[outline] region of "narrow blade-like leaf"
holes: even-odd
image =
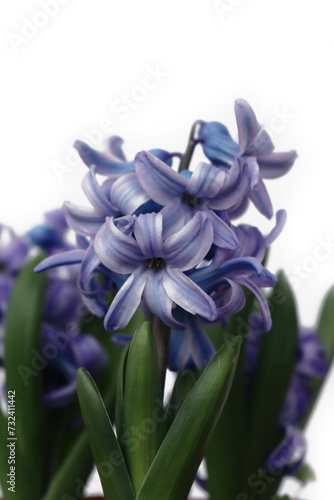
[[[202,459],[208,442],[225,403],[231,386],[240,348],[240,337],[236,337],[220,349],[213,358],[201,375],[178,413],[158,452],[154,461],[137,496],[137,500],[146,500],[150,498],[157,498],[161,500],[182,500],[186,499]]]
[[[120,449],[112,426],[107,412],[102,399],[94,381],[87,371],[82,368],[78,370],[77,379],[77,387],[80,405],[84,421],[92,451],[101,481],[106,500],[134,500],[134,493],[122,453]]]
[[[159,375],[158,359],[150,322],[145,322],[136,332],[131,342],[127,358],[124,393],[124,433],[117,438],[125,445],[127,462],[135,493],[137,493],[165,436],[165,417],[162,400],[162,393]]]

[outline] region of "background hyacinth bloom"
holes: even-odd
[[[226,248],[237,248],[238,244],[236,236],[226,222],[213,211],[225,208],[225,199],[220,194],[225,182],[225,172],[211,165],[204,163],[200,163],[192,174],[189,180],[180,174],[169,168],[166,164],[148,152],[144,151],[137,154],[135,160],[135,166],[139,181],[144,189],[154,201],[166,206],[166,216],[171,217],[173,226],[188,222],[196,212],[201,211],[205,213],[213,228],[214,234],[213,242],[217,245]]]
[[[298,429],[290,425],[287,425],[282,428],[284,436],[281,442],[269,456],[266,462],[266,467],[271,471],[281,471],[281,474],[292,475],[302,464],[306,454],[306,440],[303,433]]]
[[[52,351],[52,359],[48,360],[45,373],[44,402],[48,407],[61,407],[76,399],[76,373],[80,365],[90,370],[93,375],[97,377],[105,365],[107,360],[106,354],[98,342],[92,336],[81,333],[80,322],[82,318],[83,304],[76,283],[76,273],[66,268],[60,273],[56,270],[52,270],[49,274],[45,297],[42,321],[41,338],[41,346]],[[60,209],[45,214],[45,223],[34,227],[24,236],[13,236],[11,241],[3,247],[0,256],[2,266],[0,278],[0,366],[4,357],[4,328],[8,304],[17,274],[28,261],[32,253],[41,248],[49,255],[49,259],[53,260],[65,255],[73,256],[73,252],[78,252],[66,239],[68,228],[65,220],[64,211]],[[70,324],[71,333],[66,333]]]
[[[143,297],[150,311],[160,317],[164,323],[177,329],[186,327],[172,316],[173,302],[192,314],[198,314],[210,320],[216,319],[217,315],[216,308],[213,300],[190,279],[183,272],[196,266],[204,257],[212,244],[213,234],[212,226],[204,213],[199,212],[181,229],[164,239],[163,230],[163,213],[156,213],[140,215],[136,220],[133,231],[135,238],[130,234],[126,234],[118,229],[113,218],[103,225],[96,236],[94,246],[100,260],[109,270],[130,275],[118,292],[111,305],[105,319],[105,329],[114,331],[127,325]]]

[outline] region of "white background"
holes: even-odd
[[[111,133],[123,136],[129,159],[139,150],[157,147],[180,152],[184,149],[191,124],[196,119],[223,121],[236,137],[233,107],[234,98],[245,97],[255,109],[259,120],[271,130],[277,150],[298,149],[299,158],[292,172],[280,180],[267,182],[275,209],[284,208],[288,211],[288,224],[272,250],[270,269],[284,268],[294,279],[301,320],[306,325],[314,324],[321,299],[334,280],[334,250],[329,248],[321,262],[314,257],[319,239],[334,241],[333,212],[333,42],[333,9],[331,0],[222,0],[220,10],[212,0],[156,1],[64,0],[53,16],[44,14],[39,0],[1,2],[1,62],[0,123],[1,128],[0,219],[20,232],[41,221],[43,212],[61,205],[64,200],[84,203],[80,183],[85,170],[70,146],[76,138],[87,140],[87,133],[103,148],[103,139],[109,135],[97,130],[113,124]],[[332,375],[308,432],[309,448],[308,460],[316,471],[318,480],[299,494],[305,500],[331,500],[334,403],[334,379]],[[267,230],[273,225],[251,211],[246,220]],[[130,94],[130,104],[121,114],[118,104]],[[153,70],[163,73],[156,83],[146,76]],[[146,81],[155,89],[142,90]],[[290,492],[295,493],[298,487],[292,483]],[[31,28],[31,20],[41,27]],[[303,278],[295,276],[301,270]]]

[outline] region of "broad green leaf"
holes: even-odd
[[[211,500],[221,500],[223,491],[226,498],[236,498],[241,490],[240,478],[244,476],[245,463],[243,459],[245,455],[246,429],[247,416],[245,405],[244,361],[245,353],[245,342],[242,343],[240,351],[238,364],[229,396],[208,446],[205,457],[208,475],[207,484]],[[211,327],[211,336],[216,348],[221,346],[223,338],[231,338],[239,333],[245,338],[248,332],[249,317],[253,308],[254,296],[250,291],[245,290],[246,300],[245,307],[238,313],[232,315],[227,328],[223,330],[219,324]]]
[[[16,494],[18,499],[37,500],[42,496],[45,460],[43,454],[44,428],[43,424],[45,415],[43,402],[42,389],[44,371],[48,363],[48,358],[41,353],[41,326],[47,277],[45,273],[38,275],[33,272],[34,267],[40,262],[42,256],[38,256],[27,264],[16,279],[10,297],[5,326],[5,356],[4,363],[6,375],[6,386],[8,391],[15,391],[16,455]]]
[[[145,322],[136,332],[131,342],[127,358],[124,391],[124,432],[118,436],[119,441],[125,446],[126,458],[135,493],[137,493],[165,436],[165,417],[162,400],[162,393],[159,375],[158,361],[155,343],[149,321]]]
[[[134,493],[122,453],[120,449],[111,423],[106,409],[102,399],[94,381],[87,371],[82,368],[78,370],[77,379],[77,387],[79,400],[84,422],[94,458],[101,481],[106,500],[134,500]]]
[[[298,327],[295,301],[291,290],[283,273],[281,271],[278,276],[279,280],[274,289],[269,300],[273,325],[271,330],[263,335],[260,350],[249,393],[249,407],[248,411],[249,431],[249,439],[247,455],[249,459],[247,476],[259,468],[264,466],[265,461],[271,450],[275,447],[279,420],[291,379],[296,361],[298,340]]]
[[[191,391],[177,415],[157,454],[138,494],[137,500],[145,500],[149,498],[163,500],[185,500],[192,484],[199,466],[204,455],[205,449],[226,401],[232,382],[239,353],[241,338],[237,337],[227,343],[219,350],[205,369]]]

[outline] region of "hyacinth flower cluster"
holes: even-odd
[[[41,331],[40,350],[33,353],[32,364],[28,366],[22,365],[19,370],[25,386],[35,378],[38,371],[43,371],[44,404],[48,409],[65,407],[77,399],[76,386],[76,372],[79,367],[87,367],[94,377],[98,377],[106,362],[106,354],[95,338],[88,334],[83,335],[81,331],[81,322],[83,318],[84,309],[81,297],[76,285],[76,274],[74,268],[64,268],[61,272],[54,270],[50,271],[44,301]],[[0,367],[4,367],[4,360],[7,355],[5,348],[6,316],[12,291],[18,275],[21,271],[37,253],[42,252],[48,256],[56,255],[60,252],[72,250],[73,245],[69,243],[67,238],[68,228],[63,209],[45,213],[45,222],[33,228],[22,236],[17,236],[8,227],[1,227],[0,270]],[[4,379],[1,390],[4,396],[6,383]]]
[[[273,217],[273,208],[263,179],[273,179],[284,175],[292,166],[296,157],[295,150],[288,153],[276,153],[269,135],[259,124],[253,110],[246,101],[240,99],[234,104],[240,143],[235,142],[224,125],[214,122],[195,121],[185,154],[171,153],[161,149],[138,152],[133,161],[126,160],[120,137],[111,137],[108,143],[109,150],[104,154],[77,140],[75,146],[89,170],[83,181],[83,189],[92,206],[88,208],[65,203],[64,208],[68,224],[77,234],[78,248],[49,257],[36,268],[37,272],[64,265],[79,264],[78,287],[85,303],[95,315],[104,318],[105,330],[112,332],[125,328],[140,305],[148,318],[155,316],[172,330],[168,365],[174,370],[184,370],[190,367],[203,369],[216,351],[205,332],[205,325],[217,323],[227,325],[230,316],[243,308],[245,301],[244,289],[249,289],[257,298],[264,320],[264,327],[267,332],[271,326],[270,312],[261,288],[274,286],[277,278],[261,264],[267,248],[283,229],[286,216],[282,209],[277,212],[275,226],[269,235],[263,236],[259,229],[247,224],[234,225],[233,220],[245,213],[250,201],[267,218]],[[206,158],[190,171],[190,162],[195,147],[201,148]],[[111,303],[105,298],[110,291],[115,295]],[[171,167],[176,158],[179,162],[178,171]],[[124,336],[117,340],[123,344]]]
[[[283,437],[281,442],[268,457],[265,466],[275,469],[284,466],[284,475],[293,476],[303,464],[306,455],[307,445],[305,437],[302,431],[305,422],[303,420],[312,402],[312,381],[317,380],[322,381],[328,373],[328,362],[326,352],[315,328],[299,328],[295,363],[289,386],[279,420],[279,427]],[[262,318],[259,313],[253,313],[250,323],[251,328],[247,339],[246,348],[245,368],[246,388],[250,386],[258,358],[264,331]]]

